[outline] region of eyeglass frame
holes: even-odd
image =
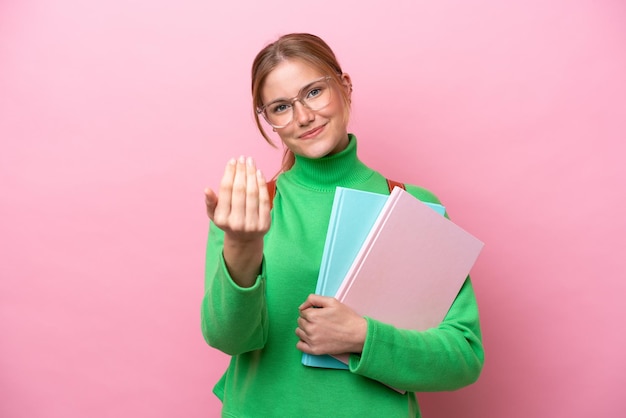
[[[277,99],[256,109],[256,113],[262,115],[265,120],[272,128],[279,129],[286,127],[293,122],[295,115],[295,102],[299,102],[306,108],[314,112],[321,110],[328,106],[332,100],[332,94],[327,104],[318,109],[311,109],[305,102],[301,96],[302,94],[307,88],[316,83],[325,80],[329,85],[330,90],[332,93],[332,87],[329,82],[333,79],[330,75],[326,75],[310,82],[301,88],[297,95],[288,99]],[[291,118],[287,124],[283,125],[273,125],[269,120],[265,112],[266,108],[277,102],[282,102],[289,103],[291,107]]]

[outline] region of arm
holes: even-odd
[[[422,332],[414,330],[399,329],[371,318],[365,318],[366,327],[362,328],[359,322],[354,320],[354,313],[348,308],[337,308],[343,304],[336,301],[328,302],[323,299],[307,301],[301,308],[301,315],[296,332],[300,339],[298,348],[310,354],[336,354],[343,349],[351,353],[350,368],[352,372],[380,381],[395,388],[413,391],[453,390],[474,382],[479,376],[484,360],[477,306],[469,277],[464,284],[443,322],[438,327]],[[407,189],[421,200],[438,203],[437,198],[426,190],[412,186]]]
[[[479,376],[484,362],[484,357],[477,305],[469,277],[462,288],[445,318],[439,326],[425,331],[405,330],[367,318],[368,326],[364,347],[361,355],[352,354],[350,360],[350,371],[380,381],[393,387],[410,391],[431,391],[454,390],[475,382]]]
[[[264,345],[267,332],[267,319],[265,301],[263,258],[263,237],[269,228],[270,220],[269,199],[263,176],[255,167],[252,160],[241,157],[238,161],[230,160],[226,167],[219,191],[219,198],[210,188],[205,191],[207,212],[211,220],[207,249],[205,277],[205,294],[202,302],[201,317],[203,335],[209,344],[229,354],[233,355],[260,348]]]
[[[265,300],[265,283],[263,266],[252,287],[241,287],[233,279],[229,273],[222,254],[223,244],[223,233],[212,222],[209,229],[209,238],[207,246],[205,274],[205,292],[201,307],[201,324],[203,335],[209,345],[231,355],[235,355],[262,348],[266,340],[268,324]]]
[[[484,363],[484,355],[477,302],[469,275],[446,316],[439,326],[423,332],[399,329],[369,318],[365,344],[361,355],[351,355],[350,367],[353,372],[381,381],[393,387],[414,391],[429,391],[454,390],[472,383],[478,379]],[[441,203],[437,197],[428,190],[412,185],[407,185],[406,190],[421,201]]]
[[[472,383],[477,379],[482,369],[484,358],[477,306],[471,283],[468,277],[445,318],[438,327],[423,331],[400,329],[368,317],[362,318],[344,304],[332,298],[311,294],[302,306],[296,333],[300,339],[296,348],[313,355],[350,353],[349,367],[352,372],[381,382],[397,389],[416,392],[454,390]]]

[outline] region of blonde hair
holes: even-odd
[[[261,123],[260,116],[256,110],[262,106],[262,89],[266,78],[280,63],[290,60],[299,60],[309,65],[322,73],[330,76],[341,87],[343,83],[342,77],[343,72],[335,55],[331,48],[320,37],[307,33],[293,33],[282,36],[272,43],[263,48],[254,59],[251,72],[253,109],[256,124],[261,134],[268,143],[275,147],[277,147],[265,131]],[[293,166],[295,158],[292,152],[286,148],[284,154],[280,172],[288,170]],[[344,103],[344,116],[347,122],[350,109],[350,97],[346,89],[340,88],[341,96]]]

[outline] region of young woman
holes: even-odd
[[[484,358],[477,306],[469,277],[440,327],[421,332],[397,328],[368,317],[362,317],[336,299],[314,295],[334,193],[337,186],[388,194],[386,178],[362,163],[357,156],[357,138],[347,132],[352,86],[350,76],[343,72],[333,52],[323,40],[311,34],[288,34],[259,51],[252,68],[252,94],[257,124],[262,135],[270,142],[261,118],[277,133],[287,150],[282,169],[276,180],[276,194],[271,203],[265,179],[251,158],[242,157],[228,161],[218,192],[205,189],[207,213],[211,219],[206,259],[205,294],[202,305],[202,331],[208,344],[232,356],[229,367],[213,391],[223,402],[222,417],[420,417],[419,407],[414,392],[453,390],[472,383],[479,377]],[[312,354],[350,353],[349,370],[314,368],[301,364],[302,352]],[[422,201],[439,202],[431,192],[416,186],[406,185],[406,190]],[[408,391],[401,394],[390,387]]]

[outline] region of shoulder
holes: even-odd
[[[406,191],[421,201],[425,202],[441,204],[441,202],[437,196],[434,193],[427,189],[422,187],[410,184],[405,184]]]

